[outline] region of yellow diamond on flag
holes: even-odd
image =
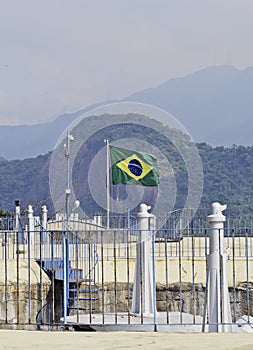
[[[118,167],[131,177],[138,181],[139,180],[145,177],[153,168],[153,167],[143,161],[135,154],[133,154],[133,155],[123,160],[116,164],[117,168]]]

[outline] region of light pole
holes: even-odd
[[[75,140],[72,134],[68,131],[67,134],[67,142],[64,146],[65,150],[65,155],[67,162],[67,180],[65,194],[66,197],[65,198],[66,204],[65,202],[66,217],[66,221],[68,225],[69,220],[70,210],[70,206],[69,201],[71,192],[70,185],[70,142]]]
[[[62,251],[63,257],[63,272],[64,304],[64,325],[68,324],[67,323],[68,306],[69,292],[69,242],[67,238],[66,237],[65,231],[63,231],[62,240],[63,238],[63,253]],[[74,138],[70,132],[67,132],[67,142],[64,146],[65,150],[65,155],[67,162],[67,180],[65,194],[66,195],[65,199],[66,203],[65,202],[66,207],[65,212],[66,210],[66,222],[67,230],[69,227],[70,205],[69,203],[70,199],[71,190],[70,187],[70,142],[75,140],[74,139]]]
[[[106,145],[106,202],[107,220],[107,229],[109,229],[110,223],[110,174],[109,153],[109,141],[110,140],[106,139],[104,141]]]

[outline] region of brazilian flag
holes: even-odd
[[[110,146],[110,151],[112,167],[112,184],[130,184],[146,186],[158,186],[158,178],[157,159],[152,155],[146,153],[133,151],[127,149]]]

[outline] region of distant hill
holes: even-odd
[[[0,156],[0,164],[6,162],[8,161],[4,158]]]
[[[73,170],[73,192],[80,201],[82,207],[87,214],[104,212],[103,208],[95,200],[90,190],[89,169],[97,153],[104,151],[101,161],[97,165],[94,175],[96,179],[94,186],[98,187],[105,177],[106,171],[105,139],[109,138],[111,142],[131,137],[131,145],[134,150],[134,140],[143,140],[159,148],[162,152],[169,153],[170,163],[174,163],[180,182],[184,183],[187,177],[182,158],[175,147],[170,141],[177,137],[186,145],[191,142],[188,136],[174,129],[164,128],[163,124],[141,115],[130,114],[126,115],[110,115],[106,114],[101,116],[91,116],[85,119],[72,130],[75,140],[71,146],[72,153],[76,147],[77,152],[74,157]],[[24,210],[29,203],[33,205],[37,213],[43,204],[47,204],[50,214],[60,210],[64,210],[65,205],[66,169],[66,161],[63,144],[60,144],[54,153],[50,152],[45,155],[21,160],[13,160],[0,163],[0,209],[11,211],[16,199],[20,199]],[[157,187],[145,187],[143,200],[149,203],[155,202],[157,194]],[[160,185],[165,187],[168,180],[168,173],[166,164],[159,160],[161,170]],[[122,185],[113,186],[112,195],[116,197],[118,202],[120,198],[126,196],[126,188]],[[50,161],[56,155],[56,160],[60,159],[60,164],[53,161],[54,176],[50,178]],[[186,194],[184,189],[177,198],[178,205],[182,205]],[[164,133],[168,133],[169,137],[165,138]],[[52,188],[56,196],[52,196]],[[126,124],[126,120],[132,122]],[[94,131],[94,125],[98,131]],[[88,136],[86,140],[84,134]]]
[[[205,208],[210,208],[210,204],[214,201],[219,201],[228,205],[228,210],[237,213],[251,215],[253,204],[253,146],[213,147],[204,143],[197,144],[202,163],[204,174],[204,187],[200,207]],[[121,126],[121,124],[105,128],[95,134],[85,142],[79,150],[73,166],[74,179],[73,184],[74,190],[83,210],[89,215],[105,212],[94,199],[90,190],[88,181],[90,165],[94,158],[104,146],[104,140],[107,136],[112,141],[126,137],[141,138],[157,145],[168,158],[175,175],[176,187],[176,198],[175,209],[184,207],[188,189],[188,177],[184,162],[177,150],[168,140],[154,130],[133,125]],[[0,162],[0,209],[14,211],[14,201],[20,198],[22,210],[26,208],[28,204],[32,204],[37,215],[42,205],[47,204],[50,216],[54,213],[55,209],[64,208],[65,170],[65,159],[62,167],[56,171],[56,184],[63,183],[59,190],[63,198],[59,198],[59,207],[55,208],[52,203],[49,185],[49,167],[52,154],[49,153],[43,156],[22,160],[16,160]],[[101,117],[90,117],[81,123],[78,128],[73,130],[75,136],[81,128],[89,129],[90,125],[102,122]],[[143,201],[149,204],[155,203],[157,196],[156,188],[145,188]],[[172,136],[169,139],[179,136],[181,141],[186,149],[192,143],[186,136],[168,128],[165,132]],[[126,196],[126,187],[122,185],[113,186],[113,198],[117,200]],[[167,182],[169,171],[161,170],[162,186],[168,186]],[[102,161],[96,171],[105,173],[105,155],[102,154]],[[154,122],[157,128],[164,131],[164,127],[160,122]],[[64,160],[64,154],[62,144],[59,150]],[[107,114],[104,118],[112,118]],[[136,118],[145,118],[137,115]],[[168,207],[164,207],[165,212]],[[163,197],[165,192],[162,191]]]
[[[85,110],[79,111],[75,113],[65,114],[60,116],[52,122],[33,125],[11,126],[0,126],[0,155],[8,160],[31,158],[49,152],[53,149],[59,137],[69,124],[83,113],[98,106],[98,105],[88,106]]]
[[[155,88],[150,88],[133,94],[120,101],[132,101],[145,103],[160,107],[175,116],[188,130],[196,142],[205,142],[214,146],[218,145],[229,146],[234,144],[241,145],[253,145],[252,137],[253,123],[253,101],[252,97],[253,83],[253,67],[241,71],[230,66],[217,66],[204,69],[182,78],[172,79]],[[51,123],[29,126],[0,126],[0,155],[7,159],[22,159],[44,154],[53,149],[58,138],[68,125],[80,115],[98,106],[108,103],[107,102],[88,107],[75,113],[66,114],[59,117]]]
[[[249,68],[241,71],[229,66],[221,66],[217,67],[211,67],[204,69],[182,78],[172,79],[161,85],[156,88],[143,90],[134,94],[127,98],[128,101],[137,101],[152,104],[162,108],[172,114],[184,125],[193,137],[196,142],[204,142],[214,145],[222,145],[227,146],[235,144],[240,145],[253,145],[251,131],[253,127],[253,101],[251,92],[253,88],[253,68]]]

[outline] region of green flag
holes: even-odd
[[[133,151],[127,149],[110,146],[110,151],[112,167],[112,184],[130,184],[146,186],[158,186],[158,176],[157,162],[156,158],[152,155],[146,153]]]

